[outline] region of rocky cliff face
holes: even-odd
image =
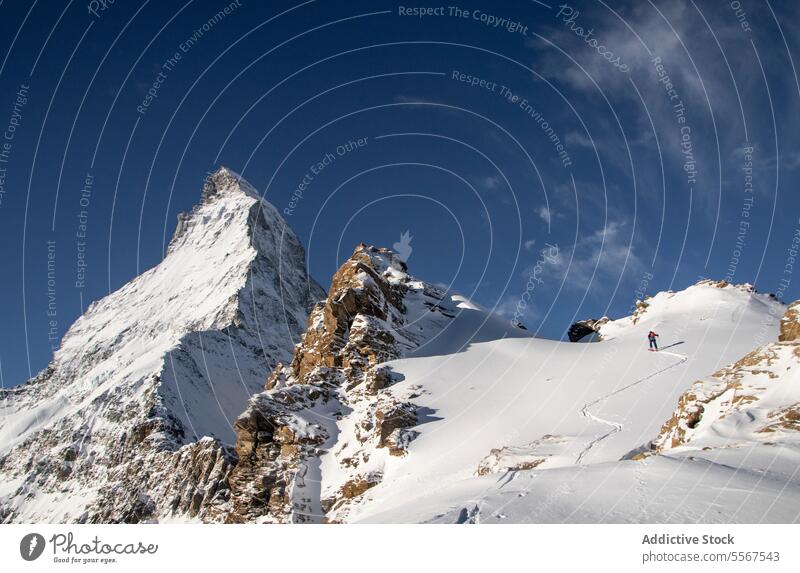
[[[667,452],[672,449],[686,447],[701,449],[736,447],[744,443],[759,443],[771,445],[787,440],[800,441],[800,346],[800,300],[789,306],[781,321],[778,341],[755,349],[733,364],[725,367],[706,379],[697,381],[679,399],[678,405],[670,419],[666,421],[651,447],[653,452]]]
[[[207,179],[201,203],[190,213],[179,216],[178,227],[163,262],[90,307],[67,332],[50,366],[26,384],[2,391],[0,398],[0,517],[1,521],[128,522],[193,518],[208,521],[225,519],[229,497],[228,475],[236,461],[233,423],[279,361],[288,360],[313,305],[325,293],[305,272],[303,246],[273,207],[261,200],[255,188],[224,167]]]
[[[400,395],[391,392],[395,378],[390,367],[381,363],[407,355],[440,332],[455,315],[445,303],[445,292],[408,275],[405,263],[392,251],[361,245],[334,275],[328,298],[313,309],[308,321],[308,328],[288,365],[278,367],[268,381],[265,392],[253,397],[246,412],[236,420],[238,464],[230,477],[233,511],[229,521],[305,522],[336,521],[345,517],[348,505],[380,481],[387,456],[403,456],[410,441],[414,439],[419,414],[413,402],[414,394]]]

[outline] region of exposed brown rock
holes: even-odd
[[[758,431],[762,433],[774,432],[779,430],[800,432],[800,403],[781,410],[770,412],[768,417],[771,421]]]
[[[789,306],[781,321],[779,341],[784,342],[790,342],[800,339],[800,301],[797,301]]]
[[[360,477],[347,481],[341,489],[341,496],[347,499],[351,499],[361,495],[380,482],[380,476],[369,476],[365,478]]]
[[[301,385],[255,396],[250,403],[250,407],[236,420],[235,427],[237,434],[236,451],[239,461],[228,480],[232,491],[231,511],[226,520],[230,522],[247,522],[262,519],[282,522],[291,521],[294,512],[307,517],[310,509],[301,502],[292,501],[292,485],[302,467],[302,460],[311,455],[317,455],[317,449],[325,440],[326,434],[314,425],[313,432],[301,432],[297,430],[300,412],[322,396],[317,389],[311,389]]]
[[[646,302],[653,297],[646,296],[643,300],[637,300],[635,303],[635,309],[632,315],[632,321],[635,325],[644,313],[646,313],[650,303]]]

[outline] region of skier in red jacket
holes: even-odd
[[[651,330],[648,334],[649,346],[650,344],[649,350],[653,350],[658,351],[658,346],[656,338],[660,335]]]

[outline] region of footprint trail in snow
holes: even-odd
[[[581,409],[581,414],[588,419],[602,424],[608,426],[610,430],[590,442],[579,454],[576,460],[576,465],[581,465],[585,457],[596,445],[622,430],[624,426],[619,423],[596,416],[590,411],[590,407],[602,402],[622,392],[645,382],[666,371],[686,362],[688,356],[682,354],[664,351],[659,351],[660,355],[674,356],[680,360],[637,380],[612,392],[594,400],[584,405]]]

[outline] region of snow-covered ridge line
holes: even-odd
[[[718,448],[735,448],[751,444],[767,444],[773,446],[785,442],[800,446],[800,339],[800,301],[789,306],[781,321],[778,340],[755,349],[734,363],[724,367],[712,375],[696,382],[678,399],[678,407],[652,443],[652,453],[667,453]]]
[[[595,342],[603,339],[603,327],[613,320],[606,316],[597,319],[590,319],[578,320],[570,326],[567,332],[567,338],[572,342]],[[702,287],[711,287],[715,288],[733,290],[752,295],[760,300],[777,302],[777,297],[771,293],[760,293],[749,283],[734,284],[725,280],[701,279],[680,293],[690,292],[694,289]],[[623,321],[630,320],[635,324],[650,306],[651,302],[663,300],[677,294],[674,290],[660,291],[653,295],[645,295],[640,299],[636,300],[630,316],[617,319]]]

